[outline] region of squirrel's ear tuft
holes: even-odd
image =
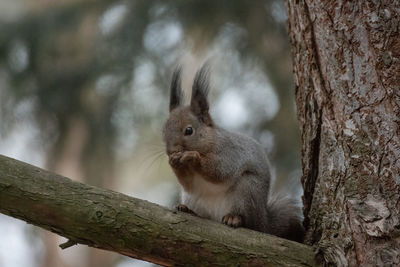
[[[170,112],[177,107],[181,105],[183,98],[183,92],[181,86],[181,68],[180,66],[175,69],[175,70],[173,74],[170,89],[170,101],[169,110]]]
[[[209,114],[209,104],[207,98],[209,90],[210,85],[209,84],[209,68],[208,64],[204,64],[198,72],[197,70],[192,88],[191,107],[191,109],[196,116],[207,125],[212,126],[213,123],[210,115]]]

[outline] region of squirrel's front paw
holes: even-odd
[[[193,166],[199,163],[200,161],[200,156],[199,152],[195,151],[187,151],[183,152],[176,152],[170,155],[169,158],[169,163],[174,169],[178,169],[184,167],[186,167],[190,165]]]
[[[226,215],[222,218],[222,223],[231,227],[235,228],[243,226],[244,222],[243,217],[239,215],[234,215],[230,213]]]
[[[174,168],[179,168],[180,164],[180,160],[183,154],[182,152],[176,152],[170,155],[169,156],[169,164]]]
[[[182,165],[195,164],[199,163],[200,157],[200,156],[199,152],[195,151],[187,151],[183,152],[181,159],[180,157],[180,162]]]

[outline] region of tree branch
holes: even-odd
[[[177,265],[216,266],[237,265],[254,266],[315,266],[312,247],[272,236],[245,229],[232,229],[221,224],[186,214],[173,212],[161,206],[108,190],[86,185],[13,159],[0,155],[0,212],[54,232],[70,240],[61,246],[67,247],[75,243],[117,252],[121,254],[167,266]]]

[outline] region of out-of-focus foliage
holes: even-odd
[[[190,83],[196,69],[207,59],[211,61],[213,90],[211,94],[212,116],[224,127],[251,135],[261,142],[269,152],[279,188],[281,181],[289,181],[290,190],[298,190],[300,174],[299,133],[295,115],[294,97],[289,46],[285,28],[285,12],[282,1],[274,0],[253,1],[235,0],[195,0],[77,1],[39,1],[19,0],[25,3],[18,15],[0,17],[0,153],[6,153],[20,146],[10,143],[14,140],[25,140],[20,148],[20,158],[92,184],[107,187],[169,205],[177,201],[178,186],[166,163],[161,138],[162,125],[167,116],[168,92],[171,73],[178,64],[183,66],[185,87],[190,88]],[[0,9],[13,5],[0,2]]]

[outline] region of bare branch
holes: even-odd
[[[65,237],[71,240],[61,246],[66,247],[78,243],[115,252],[132,257],[167,266],[177,265],[216,266],[236,265],[255,266],[315,266],[312,247],[276,237],[245,229],[232,229],[221,224],[186,214],[173,212],[161,206],[108,190],[86,185],[13,159],[0,155],[0,212],[46,229]]]

